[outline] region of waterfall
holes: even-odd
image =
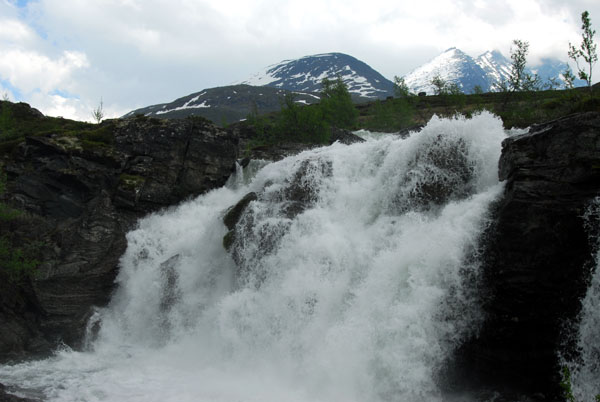
[[[21,395],[43,396],[49,401],[303,401],[444,401],[437,379],[447,361],[466,338],[476,332],[481,321],[476,291],[479,272],[477,253],[479,237],[488,222],[488,206],[503,190],[497,179],[497,165],[505,133],[499,119],[485,112],[472,118],[433,119],[421,131],[403,139],[393,135],[371,136],[363,143],[316,148],[271,164],[252,164],[227,186],[143,219],[127,236],[128,247],[121,259],[116,292],[110,304],[93,315],[86,351],[59,350],[53,358],[0,367],[0,380]],[[253,196],[230,233],[222,221],[229,208],[251,192]],[[228,252],[223,245],[224,236],[232,236]]]
[[[577,320],[575,334],[575,339],[577,351],[577,359],[564,362],[570,372],[573,395],[577,401],[595,401],[596,396],[600,395],[600,197],[596,197],[589,205],[583,216],[588,233],[595,250],[595,265],[590,275],[590,282],[585,296],[582,301],[582,309]]]

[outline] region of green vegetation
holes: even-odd
[[[562,388],[564,397],[566,402],[577,402],[577,401],[573,393],[572,384],[572,377],[570,369],[566,366],[562,366],[562,379],[559,385]],[[594,397],[594,402],[600,402],[600,393]]]
[[[400,128],[408,127],[414,124],[414,118],[416,111],[415,105],[416,97],[409,98],[399,98],[382,101],[377,100],[372,105],[370,112],[370,116],[362,120],[360,127],[374,131],[395,131]]]
[[[591,95],[593,94],[591,86],[593,65],[597,62],[598,58],[596,51],[597,47],[593,40],[595,32],[591,27],[591,22],[588,11],[584,11],[581,16],[583,33],[582,34],[582,42],[579,48],[577,48],[569,42],[569,48],[568,55],[577,65],[579,78],[586,81]],[[579,65],[579,58],[582,58],[588,68]]]
[[[325,79],[322,84],[321,101],[315,105],[299,105],[293,93],[289,93],[282,99],[280,112],[271,118],[264,116],[259,116],[255,104],[251,107],[251,112],[247,117],[247,123],[254,128],[256,136],[249,147],[255,147],[286,142],[314,143],[323,144],[328,142],[331,134],[331,127],[350,129],[357,128],[358,112],[346,87],[340,77],[332,81]]]
[[[356,125],[358,113],[352,101],[350,93],[340,77],[332,81],[325,79],[321,82],[323,87],[321,94],[321,100],[318,107],[322,110],[323,117],[328,124],[339,128],[350,129],[354,128]]]
[[[527,61],[526,58],[529,47],[529,42],[516,39],[512,41],[515,47],[510,49],[510,57],[512,61],[508,82],[510,90],[514,92],[532,90],[535,88],[531,83],[535,80],[529,75],[525,71]]]
[[[0,105],[0,141],[6,141],[12,139],[14,131],[13,128],[14,124],[12,115],[12,111],[10,107],[10,102],[6,101],[2,101]]]
[[[7,275],[8,279],[14,283],[30,275],[34,274],[40,262],[36,257],[41,249],[41,242],[29,241],[20,246],[15,246],[19,243],[14,233],[3,233],[0,230],[0,272]],[[7,230],[11,223],[22,217],[23,214],[19,211],[14,209],[0,201],[0,227]],[[0,169],[0,197],[5,193],[6,187],[6,176]]]
[[[133,175],[122,173],[119,177],[119,184],[124,187],[133,190],[139,190],[143,186],[145,182],[145,178],[141,176]]]
[[[394,76],[394,93],[396,97],[401,98],[407,98],[411,96],[415,96],[410,91],[408,86],[403,78],[396,76]]]
[[[103,102],[102,97],[100,100],[99,106],[92,111],[92,115],[93,119],[98,123],[96,124],[100,124],[100,123],[104,117]]]
[[[10,152],[28,136],[52,137],[53,142],[65,149],[87,150],[108,149],[114,142],[114,123],[107,121],[96,124],[44,116],[36,110],[23,103],[14,103],[7,101],[0,101],[0,155]]]

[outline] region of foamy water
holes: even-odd
[[[443,401],[436,377],[440,369],[464,339],[478,329],[481,318],[474,290],[479,271],[475,250],[488,218],[488,206],[502,191],[497,179],[497,165],[504,133],[500,119],[484,113],[471,119],[433,119],[422,131],[404,139],[387,136],[348,146],[339,144],[310,151],[264,166],[255,172],[231,181],[231,185],[140,221],[138,228],[128,234],[128,249],[121,259],[117,293],[108,307],[98,311],[94,319],[100,331],[90,334],[89,351],[62,350],[50,359],[0,367],[0,381],[24,394],[42,396],[49,401],[249,401],[271,402],[347,401]],[[228,229],[221,223],[225,210],[251,191],[258,195],[241,218],[230,254],[224,250],[222,240]],[[295,204],[290,194],[300,195],[304,202]]]

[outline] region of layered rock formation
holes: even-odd
[[[52,134],[30,137],[20,144],[4,162],[4,169],[8,175],[8,190],[4,197],[6,202],[25,213],[0,227],[0,235],[10,235],[15,245],[23,241],[36,242],[38,258],[43,262],[32,279],[20,278],[17,284],[0,271],[0,358],[16,358],[33,353],[48,353],[59,341],[76,347],[81,341],[86,322],[94,307],[107,304],[113,289],[119,259],[126,247],[125,235],[139,217],[223,185],[234,168],[238,150],[236,137],[202,119],[192,119],[173,121],[137,118],[104,123],[101,142],[66,134]]]

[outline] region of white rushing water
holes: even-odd
[[[582,309],[579,315],[575,335],[578,357],[576,361],[565,362],[570,371],[573,394],[577,401],[595,401],[600,394],[600,197],[596,197],[589,205],[583,217],[585,221],[592,244],[595,249],[595,265],[592,272],[589,286],[586,295],[582,301]]]
[[[264,166],[251,178],[234,180],[231,185],[140,221],[139,227],[128,234],[128,249],[122,258],[117,291],[109,307],[98,311],[89,327],[99,329],[84,353],[63,349],[50,359],[0,367],[0,382],[52,401],[221,401],[225,402],[364,401],[434,401],[443,399],[436,379],[446,360],[468,335],[477,330],[480,319],[474,287],[478,278],[477,241],[486,224],[489,205],[502,190],[497,181],[497,165],[504,133],[500,119],[486,113],[470,119],[433,119],[422,131],[404,139],[388,136],[348,146],[339,144],[314,150]],[[225,211],[250,191],[258,194],[240,220],[230,254],[223,249],[223,237],[228,232],[222,221]]]

